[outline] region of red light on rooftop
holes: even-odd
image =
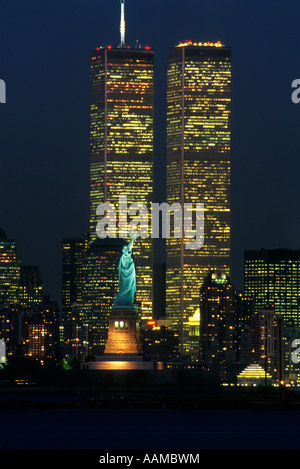
[[[156,320],[151,320],[147,321],[147,326],[155,326],[156,324]]]
[[[147,50],[150,50],[152,48],[149,46],[145,46],[146,51]]]

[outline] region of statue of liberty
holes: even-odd
[[[114,307],[133,307],[133,303],[134,297],[136,290],[136,275],[134,261],[132,257],[132,247],[135,240],[137,236],[137,231],[134,231],[131,239],[128,245],[124,246],[122,250],[122,255],[120,259],[118,268],[119,276],[119,291],[114,302]]]

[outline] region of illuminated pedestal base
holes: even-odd
[[[138,355],[142,353],[142,347],[140,337],[140,329],[139,320],[137,314],[137,307],[125,308],[121,308],[113,307],[108,320],[108,337],[105,346],[105,355],[115,355],[119,356],[128,355]]]
[[[143,361],[142,352],[142,346],[140,338],[140,326],[136,307],[121,308],[113,307],[108,320],[108,337],[106,342],[104,355],[100,357],[96,357],[96,361],[81,364],[83,368],[93,370],[148,370],[154,368],[153,362],[149,362]]]
[[[111,355],[106,357],[105,356],[97,357],[95,361],[82,363],[81,368],[89,370],[153,370],[154,368],[153,362],[143,361],[143,357],[134,356],[131,361],[130,356],[115,356]]]

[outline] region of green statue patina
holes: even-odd
[[[135,240],[138,232],[134,231],[131,239],[128,245],[124,246],[122,250],[122,255],[120,259],[118,268],[119,276],[119,291],[114,302],[114,307],[120,308],[125,307],[133,307],[134,296],[136,291],[136,275],[134,261],[132,257],[132,247]]]

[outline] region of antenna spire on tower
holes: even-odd
[[[120,47],[126,46],[125,45],[125,0],[120,0],[121,8],[121,19],[120,28],[121,38]]]

